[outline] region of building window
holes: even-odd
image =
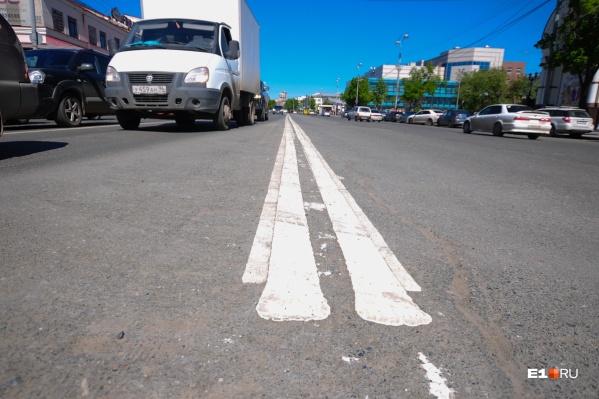
[[[53,27],[55,31],[64,32],[64,18],[63,13],[55,9],[52,9],[52,11]]]
[[[107,48],[106,33],[102,31],[100,31],[100,47],[105,49]]]
[[[522,72],[522,68],[517,68],[516,70],[516,74],[521,74]]]
[[[507,69],[507,73],[510,74],[514,71],[513,70],[512,67],[508,67]]]
[[[117,49],[120,48],[120,39],[118,38],[114,38]]]
[[[68,17],[68,22],[69,34],[71,37],[78,38],[77,23],[76,19],[72,18],[73,17]]]
[[[97,45],[97,32],[95,27],[89,26],[88,25],[89,35],[89,43],[95,46]]]

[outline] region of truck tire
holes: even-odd
[[[56,114],[55,121],[59,127],[75,127],[80,126],[83,116],[83,111],[81,102],[79,98],[71,94],[67,94],[61,98]]]
[[[233,117],[236,122],[237,127],[241,127],[244,126],[243,118],[242,114],[242,110],[237,110],[239,111],[233,111]]]
[[[243,122],[245,126],[246,125],[250,126],[254,124],[255,110],[255,103],[251,102],[249,107],[242,107],[243,118]]]
[[[130,111],[117,111],[116,114],[117,120],[120,126],[125,130],[137,130],[140,124],[141,117]]]
[[[221,99],[220,106],[218,111],[213,118],[213,122],[216,129],[220,131],[225,131],[229,129],[230,114],[231,112],[230,102],[228,97],[223,95]]]

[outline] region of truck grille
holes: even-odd
[[[152,79],[151,84],[171,84],[173,79],[174,74],[154,73],[128,73],[129,84],[147,84],[151,83],[147,81],[147,77],[151,75]]]
[[[164,103],[166,106],[168,103],[168,95],[134,95],[133,98],[134,96],[135,103],[139,105],[144,104],[157,104]]]

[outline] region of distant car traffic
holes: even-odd
[[[331,112],[329,110],[325,110],[322,112],[322,116],[326,116],[329,117],[331,116]]]
[[[371,114],[371,110],[369,107],[361,106],[356,106],[349,111],[348,114],[347,119],[349,120],[353,119],[356,121],[361,121],[361,122],[365,120],[370,121]]]
[[[443,114],[444,111],[431,109],[422,110],[413,115],[408,118],[408,123],[417,124],[424,124],[430,126],[437,123],[436,122],[439,116]]]
[[[443,113],[437,120],[437,126],[447,126],[451,128],[455,127],[462,126],[464,121],[471,116],[470,112],[466,110],[457,109],[451,109],[453,110],[448,110]]]
[[[415,114],[415,112],[409,111],[407,111],[400,116],[399,121],[401,123],[408,123],[408,119]]]
[[[403,114],[404,113],[391,111],[386,113],[385,112],[383,120],[386,121],[399,122],[401,117]]]
[[[0,14],[0,53],[2,56],[2,63],[0,69],[0,137],[3,133],[5,119],[13,123],[17,123],[19,119],[26,117],[34,112],[38,105],[37,87],[30,82],[27,66],[25,62],[24,53],[18,38],[13,29],[6,19]]]
[[[593,131],[593,120],[585,110],[572,107],[549,107],[536,110],[538,111],[547,112],[551,118],[551,125],[550,136],[556,136],[560,133],[564,133],[568,134],[572,137],[579,137],[583,134],[588,133]]]
[[[113,114],[105,95],[106,70],[111,57],[92,50],[74,49],[51,49],[26,50],[25,54],[30,76],[32,83],[36,83],[38,88],[39,104],[34,117],[54,119],[60,127],[75,127],[80,125],[84,115],[91,119],[102,115]]]
[[[382,113],[379,111],[375,109],[371,109],[371,115],[370,120],[373,121],[381,122],[382,121],[384,117]]]
[[[281,114],[281,115],[283,114],[283,110],[284,110],[282,106],[275,106],[273,109],[273,114]]]
[[[467,119],[463,125],[463,133],[469,133],[476,131],[490,132],[495,136],[502,137],[505,133],[510,134],[527,135],[529,139],[533,140],[538,138],[542,134],[549,134],[551,129],[551,120],[549,114],[544,112],[534,111],[528,106],[516,104],[495,104],[487,107]]]

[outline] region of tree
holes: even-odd
[[[314,111],[316,111],[316,100],[311,95],[310,100],[310,105],[309,105],[311,110]]]
[[[559,22],[552,33],[544,33],[542,38],[534,46],[543,50],[547,53],[541,66],[552,69],[562,66],[564,72],[572,74],[578,78],[581,90],[579,108],[586,108],[586,100],[593,77],[599,68],[599,0],[569,0],[567,6],[567,12]]]
[[[404,86],[404,94],[401,96],[403,101],[411,104],[416,108],[420,108],[425,98],[425,93],[429,93],[431,97],[431,105],[434,98],[434,94],[436,90],[442,83],[442,79],[437,74],[434,66],[430,63],[421,68],[412,68],[410,72],[410,78],[402,79],[402,82]]]
[[[269,101],[269,109],[272,109],[277,105],[275,100],[271,99]]]
[[[367,78],[360,78],[359,83],[358,96],[359,94],[358,104],[355,103],[356,98],[356,92],[357,78],[353,78],[349,85],[346,88],[344,92],[341,96],[341,99],[346,103],[348,108],[350,109],[357,105],[367,105],[371,100],[371,92]]]
[[[373,101],[376,108],[377,107],[378,108],[384,101],[386,97],[387,93],[387,86],[382,78],[378,78],[375,88],[372,92],[371,101]]]
[[[295,98],[290,98],[292,99],[287,99],[284,105],[284,108],[290,110],[295,110],[300,108],[299,101]]]
[[[477,111],[491,104],[502,103],[509,102],[507,103],[515,102],[514,97],[520,99],[516,102],[521,102],[522,92],[517,83],[513,85],[513,90],[517,91],[516,95],[509,88],[507,73],[502,67],[497,67],[484,70],[465,73],[462,78],[460,85],[460,102],[464,108],[474,111]]]

